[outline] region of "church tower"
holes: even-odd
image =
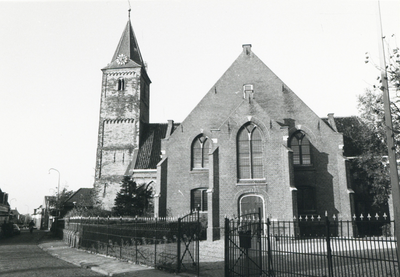
[[[97,193],[97,200],[101,202],[103,208],[110,210],[114,205],[114,200],[119,189],[123,176],[127,174],[127,169],[131,162],[135,160],[138,150],[140,134],[144,124],[149,122],[149,87],[151,82],[148,76],[129,17],[129,18],[118,45],[111,61],[106,67],[102,69],[103,74],[102,81],[99,125],[97,155],[96,162],[95,182],[94,186]]]

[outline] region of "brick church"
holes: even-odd
[[[215,238],[225,216],[236,216],[260,207],[264,217],[280,220],[291,220],[294,216],[308,215],[339,214],[343,220],[350,220],[354,212],[353,195],[346,168],[346,158],[343,154],[343,135],[338,131],[332,113],[325,119],[320,118],[253,53],[251,44],[243,45],[239,56],[210,89],[183,122],[149,123],[150,101],[150,79],[129,19],[111,61],[103,70],[95,187],[105,209],[112,209],[123,176],[129,175],[138,183],[150,183],[154,192],[154,214],[158,217],[182,215],[193,209],[199,209],[208,219],[208,234]]]

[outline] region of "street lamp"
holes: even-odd
[[[60,179],[60,173],[57,169],[53,168],[50,168],[48,172],[50,174],[52,169],[58,173],[58,178],[57,195],[57,206],[59,203],[59,195]],[[58,224],[59,210],[59,209],[60,208],[56,207],[56,216],[55,227],[57,233]]]
[[[17,199],[16,198],[12,198],[9,202],[10,202],[10,207],[11,209],[12,202],[13,200],[17,201]]]
[[[59,199],[59,195],[60,179],[60,173],[57,169],[53,168],[50,168],[48,172],[50,175],[51,171],[52,170],[53,170],[57,172],[58,174],[58,180],[57,195],[57,203]]]

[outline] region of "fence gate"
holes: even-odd
[[[177,256],[178,260],[177,267],[177,272],[188,271],[196,273],[199,277],[199,241],[201,229],[201,225],[199,219],[199,211],[192,213],[178,219],[178,226],[177,249]]]
[[[263,257],[261,236],[263,232],[263,227],[261,215],[261,211],[259,208],[258,212],[249,213],[241,216],[236,220],[225,219],[225,277],[240,276],[263,276],[268,275],[270,264],[267,258],[268,264],[263,266]]]

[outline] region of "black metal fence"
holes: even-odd
[[[399,276],[396,246],[396,240],[390,236],[390,220],[383,217],[379,219],[374,217],[356,218],[352,221],[344,221],[326,217],[306,218],[299,218],[292,221],[261,221],[259,213],[253,213],[234,220],[225,219],[225,276],[327,276],[331,277],[354,276]],[[381,231],[379,236],[365,234],[372,233],[376,234],[377,230]]]
[[[77,246],[93,252],[116,257],[123,260],[128,260],[137,263],[164,269],[173,272],[191,272],[199,274],[199,241],[205,234],[205,230],[203,229],[199,220],[199,213],[195,212],[180,218],[87,218],[78,217],[66,219],[65,226],[65,230],[72,232],[78,237]]]

